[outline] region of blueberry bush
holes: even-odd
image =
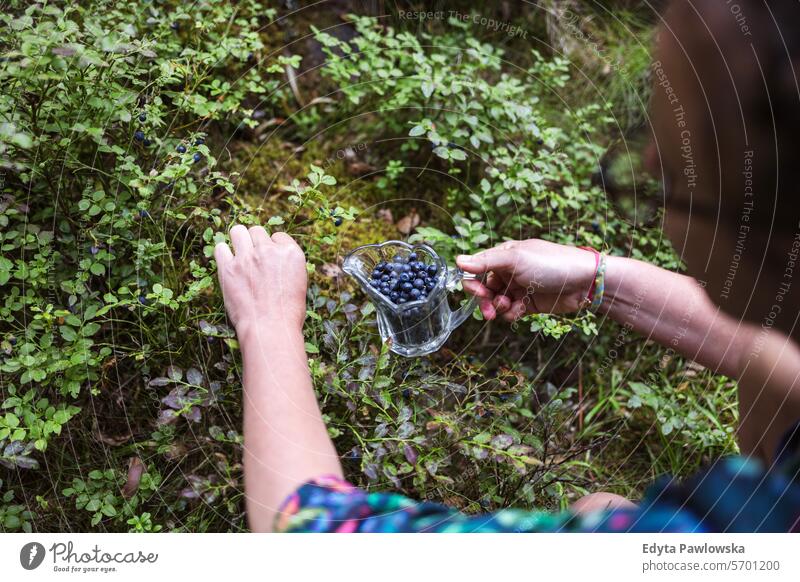
[[[621,218],[592,179],[600,157],[622,134],[618,103],[578,90],[591,74],[600,87],[618,83],[544,41],[534,49],[457,19],[420,23],[317,9],[294,10],[293,2],[221,1],[90,2],[5,1],[0,17],[0,378],[0,531],[238,531],[245,528],[241,465],[241,382],[238,345],[225,316],[210,252],[234,221],[292,233],[306,252],[310,282],[305,335],[310,367],[326,421],[349,478],[357,484],[445,502],[470,513],[512,506],[557,509],[584,492],[603,489],[636,496],[658,472],[687,473],[711,455],[734,449],[735,386],[591,317],[532,316],[513,330],[475,318],[456,333],[441,352],[411,361],[391,355],[376,333],[374,306],[341,271],[341,256],[356,245],[396,238],[428,242],[447,259],[510,239],[533,236],[571,244],[586,244],[678,269],[674,254],[657,229]],[[544,15],[532,8],[515,17],[518,25],[546,39]],[[647,86],[643,68],[634,90]],[[623,48],[626,38],[608,38]]]

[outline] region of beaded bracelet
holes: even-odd
[[[599,254],[599,261],[593,286],[593,294],[589,308],[590,311],[597,312],[602,303],[604,294],[606,263],[606,254]]]
[[[592,252],[595,256],[595,274],[592,283],[586,296],[582,303],[581,308],[586,308],[595,313],[602,303],[604,292],[604,285],[606,256],[592,247],[582,246],[578,248]]]

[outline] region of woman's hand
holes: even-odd
[[[244,225],[236,225],[231,229],[230,234],[234,252],[224,243],[217,244],[214,254],[218,265],[218,273],[228,314],[236,329],[240,344],[260,329],[272,332],[301,331],[306,309],[307,272],[303,251],[288,234],[279,231],[270,237],[262,227],[256,225],[248,230]]]
[[[495,319],[499,315],[510,322],[529,313],[564,313],[578,311],[587,295],[594,279],[596,268],[595,254],[586,250],[536,239],[529,240],[505,242],[497,247],[470,256],[462,255],[457,258],[457,264],[464,271],[475,274],[489,273],[485,281],[467,280],[462,282],[466,291],[480,298],[480,309],[487,320]]]

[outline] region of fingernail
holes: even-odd
[[[473,262],[473,258],[471,256],[467,255],[459,255],[457,258],[457,262],[465,264],[469,264]]]

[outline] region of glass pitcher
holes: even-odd
[[[381,243],[361,246],[346,255],[343,265],[344,272],[355,278],[376,307],[378,328],[384,342],[388,341],[391,352],[407,357],[422,356],[436,351],[445,343],[451,332],[463,323],[475,309],[477,298],[471,296],[466,303],[455,311],[451,310],[448,300],[448,292],[454,289],[460,280],[476,276],[462,272],[458,267],[449,268],[443,259],[429,246],[423,244],[411,245],[404,242],[391,240]],[[393,301],[371,285],[371,274],[380,261],[393,262],[397,256],[406,258],[414,252],[427,264],[436,265],[436,274],[432,277],[433,285],[424,299],[413,300],[400,304]]]

